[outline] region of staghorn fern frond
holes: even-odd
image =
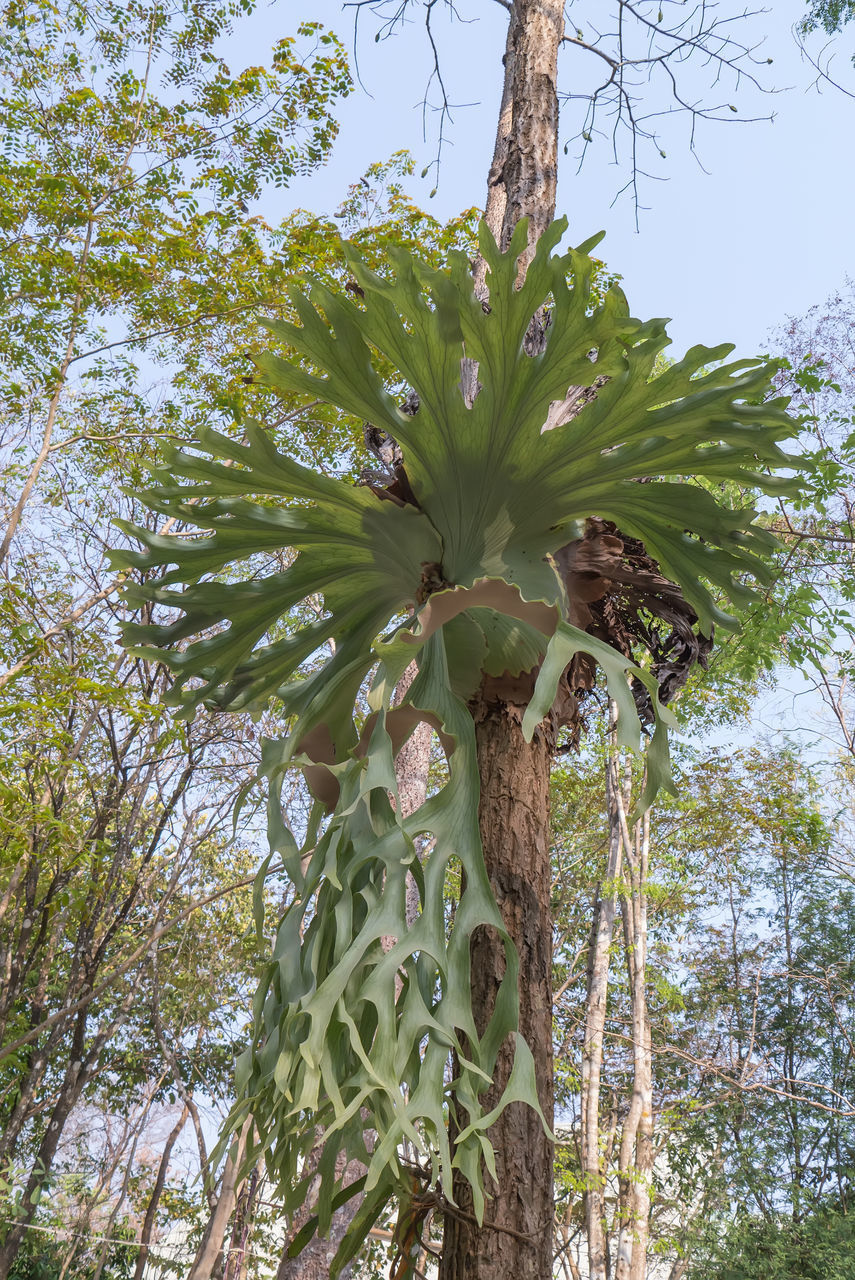
[[[450,1194],[452,1166],[463,1170],[483,1214],[482,1160],[493,1167],[483,1105],[500,1044],[517,1026],[517,962],[486,878],[478,831],[478,776],[473,724],[466,702],[486,679],[527,678],[525,732],[532,735],[576,662],[599,663],[620,711],[621,741],[637,748],[641,725],[626,676],[644,688],[655,727],[648,768],[651,791],[669,781],[665,724],[656,675],[610,645],[605,613],[594,627],[591,601],[611,599],[632,576],[621,558],[624,537],[643,545],[653,568],[634,576],[635,603],[667,599],[663,618],[680,603],[685,629],[736,625],[716,601],[746,604],[750,579],[766,582],[772,540],[750,508],[736,511],[687,480],[696,476],[774,495],[795,489],[794,463],[779,446],[795,429],[782,400],[766,400],[775,367],[755,361],[719,364],[732,348],[697,348],[656,376],[656,358],[668,342],[663,321],[638,322],[616,286],[592,309],[590,244],[553,257],[563,220],[542,236],[521,288],[516,288],[517,258],[528,240],[523,222],[504,255],[482,228],[482,251],[489,267],[490,308],[475,298],[466,257],[452,254],[448,271],[433,270],[400,252],[393,277],[379,277],[350,255],[362,299],[338,296],[320,286],[294,300],[301,324],[268,324],[293,355],[262,354],[256,362],[271,387],[326,401],[390,434],[402,449],[405,484],[381,493],[313,473],[277,451],[260,424],[247,424],[243,443],[212,431],[200,435],[197,452],[175,451],[144,501],[154,510],[207,532],[193,540],[130,529],[145,549],[119,557],[152,577],[127,590],[129,600],[178,609],[177,622],[126,628],[134,652],[166,662],[175,675],[172,699],[189,716],[200,702],[234,711],[274,703],[290,721],[290,735],[265,746],[271,849],[281,854],[295,889],[256,997],[253,1041],[241,1060],[233,1127],[251,1111],[270,1172],[295,1211],[319,1178],[318,1214],[307,1229],[325,1230],[335,1207],[360,1190],[366,1196],[335,1260],[343,1267],[392,1194],[409,1192],[401,1145],[412,1143]],[[448,781],[416,813],[403,818],[396,803],[395,751],[420,718],[434,724],[449,758]],[[493,925],[504,939],[508,967],[492,1018],[479,1037],[470,1005],[469,938],[479,925]],[[284,770],[299,764],[319,800],[302,849],[282,821],[279,794]],[[211,579],[244,558],[285,548],[299,553],[287,570],[241,582]],[[519,1038],[514,1071],[500,1107],[517,1098],[537,1107],[532,1054]],[[374,367],[378,351],[418,396],[418,413],[402,412]],[[289,611],[320,592],[325,615],[271,639]],[[465,886],[450,928],[444,914],[444,888],[452,859],[461,867]],[[546,304],[550,321],[541,355],[525,354],[529,322]],[[419,669],[402,708],[390,705],[397,680],[415,658]],[[422,910],[410,929],[404,914],[408,874],[417,882]],[[555,410],[571,388],[594,388],[573,417]],[[451,1096],[470,1123],[450,1141],[446,1119]],[[360,726],[357,699],[369,677],[371,717]],[[348,1189],[342,1171],[355,1158],[368,1174]],[[303,665],[331,640],[335,651],[309,675]],[[477,363],[478,395],[465,398],[461,378]],[[445,1068],[453,1051],[460,1069],[451,1081]],[[430,851],[420,863],[415,845],[421,837]]]

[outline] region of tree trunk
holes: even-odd
[[[555,733],[548,722],[539,728],[531,744],[524,742],[520,725],[521,709],[492,695],[486,679],[474,708],[481,789],[479,823],[487,870],[506,928],[519,954],[520,1031],[534,1053],[540,1104],[549,1127],[553,1124],[551,867],[549,829],[549,780]],[[506,248],[521,217],[529,217],[529,250],[555,215],[558,128],[557,57],[564,28],[563,0],[513,0],[504,59],[505,73],[494,155],[489,173],[485,219],[501,248]],[[551,1280],[553,1272],[553,1153],[538,1116],[520,1104],[511,1104],[488,1133],[495,1149],[498,1181],[481,1229],[473,1219],[471,1194],[462,1179],[455,1180],[454,1197],[459,1212],[446,1214],[440,1280],[484,1280],[508,1273],[518,1280]],[[504,969],[504,950],[493,930],[479,929],[472,940],[472,1003],[477,1028],[484,1031]],[[503,1045],[486,1105],[491,1107],[504,1089],[513,1062],[513,1044]],[[483,300],[488,290],[483,262],[475,262],[475,288]],[[520,275],[524,276],[530,254],[521,260]]]
[[[145,1111],[138,1123],[130,1144],[130,1149],[125,1152],[125,1169],[121,1184],[114,1196],[110,1212],[105,1222],[98,1224],[104,1237],[101,1242],[95,1269],[88,1273],[92,1280],[102,1280],[110,1249],[110,1245],[114,1240],[114,1232],[119,1215],[126,1204],[138,1144],[145,1122]]]
[[[620,1156],[620,1227],[616,1280],[646,1280],[653,1163],[653,1101],[651,1032],[646,994],[647,972],[647,910],[646,885],[649,855],[649,814],[645,813],[630,834],[624,830],[629,889],[622,902],[626,959],[631,1001],[633,1053],[633,1091],[629,1114],[624,1122]]]
[[[224,1280],[242,1280],[246,1274],[249,1238],[255,1206],[255,1200],[260,1176],[259,1167],[256,1166],[249,1178],[242,1185],[238,1199],[234,1217],[232,1232],[224,1274]]]
[[[165,1184],[173,1148],[185,1126],[190,1111],[185,1103],[178,1121],[166,1139],[154,1185],[148,1204],[140,1234],[138,1250],[133,1280],[142,1280],[150,1250],[151,1239],[155,1225],[157,1212]]]
[[[564,31],[563,0],[515,0],[510,16],[504,61],[505,72],[493,161],[489,171],[485,219],[501,248],[506,248],[521,217],[530,217],[529,243],[532,247],[554,217],[556,200],[558,131],[557,54]],[[476,284],[483,284],[483,266],[480,280],[476,271]]]
[[[611,752],[606,764],[606,787],[609,833],[609,851],[604,880],[595,905],[588,962],[588,976],[582,1062],[582,1123],[581,1127],[582,1169],[585,1179],[585,1211],[590,1280],[606,1280],[609,1272],[607,1230],[605,1219],[605,1191],[600,1123],[600,1091],[611,950],[617,906],[617,881],[621,873],[623,845],[620,820],[621,788],[617,756]]]
[[[119,1015],[109,1024],[97,1033],[88,1051],[84,1051],[88,1015],[86,1010],[81,1010],[76,1018],[67,1067],[29,1174],[20,1206],[0,1248],[0,1280],[8,1280],[26,1231],[35,1217],[42,1192],[50,1183],[56,1153],[67,1121],[89,1079],[104,1043],[110,1039],[124,1019],[131,1000],[130,995],[125,1001]]]
[[[328,1237],[314,1236],[304,1250],[295,1258],[288,1257],[287,1247],[282,1255],[275,1280],[328,1280],[331,1264],[344,1236],[361,1204],[362,1196],[355,1196],[333,1214]],[[345,1172],[344,1183],[349,1184],[365,1173],[364,1167],[354,1160]],[[295,1221],[292,1238],[314,1210],[314,1204]],[[353,1273],[353,1264],[349,1262],[340,1274],[340,1280],[349,1280]]]
[[[483,690],[475,712],[481,791],[479,821],[488,873],[505,925],[520,955],[520,1030],[535,1054],[539,1102],[550,1126],[553,1118],[551,874],[548,820],[550,759],[554,743],[546,726],[537,731],[531,745],[523,741],[519,709],[489,698]],[[507,1273],[517,1280],[550,1280],[553,1268],[553,1149],[535,1112],[521,1104],[511,1104],[488,1133],[496,1154],[498,1187],[488,1205],[483,1228],[475,1223],[468,1184],[462,1179],[455,1181],[454,1196],[459,1212],[446,1214],[440,1280],[492,1280]],[[505,966],[504,949],[495,931],[481,928],[472,937],[472,999],[477,1029],[482,1033],[492,1011]],[[513,1062],[513,1044],[509,1041],[503,1046],[486,1105],[491,1108],[505,1087]]]
[[[239,1171],[243,1161],[252,1121],[248,1118],[242,1127],[234,1150],[229,1153],[226,1160],[217,1203],[210,1216],[194,1261],[186,1280],[211,1280],[214,1275],[221,1274],[222,1270],[226,1231],[237,1201]]]

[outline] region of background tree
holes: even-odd
[[[290,304],[282,298],[282,285],[300,263],[340,290],[351,277],[338,252],[331,223],[302,213],[271,229],[237,203],[230,206],[233,223],[222,219],[229,181],[236,180],[245,204],[257,180],[245,174],[223,179],[216,175],[230,157],[217,149],[229,129],[208,128],[208,136],[170,142],[160,154],[188,167],[168,171],[181,191],[198,180],[197,157],[215,198],[203,211],[210,217],[193,222],[189,205],[184,206],[179,225],[169,223],[173,237],[187,236],[180,254],[168,235],[159,246],[158,263],[147,257],[144,231],[131,243],[121,238],[138,223],[119,182],[113,220],[103,219],[108,235],[118,236],[120,265],[126,275],[118,283],[108,253],[91,288],[93,327],[65,373],[45,390],[32,373],[23,401],[19,398],[25,382],[15,371],[10,377],[9,443],[18,450],[18,469],[12,468],[6,501],[13,525],[22,511],[7,561],[8,587],[6,602],[8,668],[3,678],[9,722],[16,724],[8,742],[30,752],[42,725],[48,726],[44,753],[34,750],[30,768],[60,795],[61,821],[74,821],[72,865],[59,871],[75,879],[75,894],[82,898],[91,892],[86,877],[93,845],[80,833],[107,808],[110,787],[124,786],[123,796],[151,796],[151,803],[135,800],[149,820],[162,802],[158,789],[184,761],[184,730],[169,738],[166,720],[158,720],[151,691],[164,676],[142,665],[122,667],[115,676],[105,655],[115,635],[115,577],[106,573],[101,557],[107,521],[115,512],[139,519],[139,511],[116,496],[117,478],[130,474],[137,478],[152,455],[151,438],[159,434],[188,439],[199,426],[229,424],[235,409],[259,415],[278,443],[319,469],[353,475],[363,463],[361,421],[342,421],[338,415],[315,405],[291,420],[281,420],[303,403],[300,397],[276,396],[244,382],[245,366],[239,353],[253,337],[256,311],[290,317]],[[113,1041],[107,1041],[100,1062],[67,1121],[55,1161],[54,1185],[59,1187],[81,1107],[100,1107],[108,1117],[112,1106],[149,1106],[149,1119],[165,1108],[158,1171],[133,1156],[149,1130],[129,1121],[124,1147],[116,1141],[93,1158],[93,1182],[68,1199],[59,1224],[74,1220],[82,1226],[104,1213],[124,1223],[128,1204],[138,1244],[148,1226],[182,1217],[193,1222],[194,1243],[209,1225],[208,1201],[216,1201],[218,1188],[206,1185],[207,1196],[192,1207],[181,1185],[182,1135],[168,1151],[168,1140],[189,1103],[204,1110],[210,1103],[210,1091],[225,1093],[235,1026],[211,1025],[210,990],[194,1005],[187,999],[194,980],[190,955],[206,957],[205,963],[224,985],[230,972],[235,982],[228,989],[229,1007],[238,1010],[251,970],[255,950],[242,944],[226,956],[217,947],[218,931],[240,935],[247,919],[248,901],[239,890],[210,904],[210,926],[201,924],[206,910],[194,908],[200,886],[188,858],[176,889],[170,887],[171,866],[160,866],[167,878],[142,876],[139,902],[164,905],[173,891],[176,910],[190,912],[180,926],[182,942],[178,945],[178,927],[165,935],[161,957],[150,965],[145,957],[124,976],[120,969],[135,953],[128,950],[130,929],[118,939],[104,974],[115,994],[102,993],[92,1002],[94,1031],[104,1029],[95,1016],[130,990],[132,981],[143,998],[146,1014],[134,1010]],[[154,79],[176,59],[178,79],[188,71],[180,50],[205,28],[195,9],[190,23],[195,34],[152,35],[144,23],[130,28],[140,15],[120,15],[116,22],[142,46],[153,50],[148,85],[138,55],[124,68],[137,90],[121,96],[117,77],[107,84],[116,66],[116,32],[105,29],[103,48],[109,50],[95,75],[50,63],[45,51],[57,33],[51,23],[58,22],[68,51],[68,28],[90,30],[80,9],[68,10],[41,23],[38,15],[29,30],[36,71],[31,82],[16,81],[21,101],[27,102],[23,90],[35,85],[40,98],[35,114],[27,105],[6,116],[11,132],[23,121],[22,145],[45,144],[40,160],[53,156],[46,144],[59,136],[53,126],[59,121],[70,140],[77,126],[90,142],[100,128],[106,138],[115,135],[121,146],[130,145],[128,102],[147,108]],[[46,211],[38,238],[27,240],[35,224],[20,222],[21,210],[33,202],[41,187],[25,167],[9,169],[9,190],[21,197],[6,206],[17,230],[6,257],[24,282],[19,291],[31,309],[10,317],[6,343],[12,368],[24,367],[27,352],[47,334],[43,367],[61,367],[70,325],[53,332],[45,321],[43,293],[38,285],[39,271],[56,270],[55,245],[72,245],[61,255],[73,278],[82,261],[74,238],[83,224],[75,224],[64,241],[68,193],[49,206],[44,199],[39,208]],[[201,799],[202,788],[211,804],[211,839],[191,844],[199,832],[191,831],[184,849],[205,864],[204,887],[216,893],[244,877],[257,832],[249,809],[239,845],[229,844],[217,829],[218,807],[230,804],[228,779],[236,752],[251,769],[255,750],[251,733],[227,731],[221,739],[213,717],[204,724],[202,757],[187,790],[187,811],[176,817],[163,841],[161,863],[170,862],[175,844],[183,836],[182,822]],[[473,253],[469,223],[463,221],[445,231],[409,205],[398,181],[407,163],[401,160],[379,167],[351,195],[343,209],[371,265],[382,267],[386,257],[384,238],[434,253],[455,242]],[[259,1251],[266,1220],[258,1202],[273,1193],[261,1187],[250,1200],[237,1191],[238,1216],[225,1225],[216,1246],[220,1267],[241,1267],[245,1224],[260,1226],[255,1246]],[[292,64],[284,54],[277,65],[293,72],[294,101],[306,103],[319,84],[311,78],[329,73],[329,84],[344,79],[340,57],[332,41],[322,47],[333,52],[327,65],[322,58],[311,64],[296,51]],[[15,894],[14,876],[22,833],[43,817],[29,794],[17,791],[9,799],[9,846],[15,855],[9,864],[10,904]],[[23,1129],[14,1178],[29,1168],[54,1083],[46,1080],[41,1095]],[[219,65],[213,76],[219,93],[225,78],[241,103],[251,102],[262,112],[265,87],[276,90],[275,81],[250,77],[240,83]],[[271,147],[285,147],[284,133],[300,136],[299,112],[290,116],[277,145],[265,135],[239,154],[247,163],[276,164]],[[138,776],[129,788],[110,771],[127,769],[128,755],[114,761],[116,732],[133,727],[136,735],[131,747],[140,752],[131,768]],[[82,91],[70,93],[53,119],[43,110],[55,70],[60,84],[64,75]],[[205,89],[205,57],[200,55],[192,83],[185,81],[185,105],[214,101]],[[119,300],[127,315],[143,319],[143,326],[126,330],[110,322],[99,335],[100,305],[118,314]],[[156,325],[174,323],[173,304],[200,324],[186,333],[161,333]],[[72,157],[75,166],[93,155],[92,167],[121,172],[109,155],[81,147]],[[37,1042],[34,1025],[24,1032],[27,1044],[11,1049],[22,1028],[10,1022],[7,1063]],[[94,712],[95,720],[79,752],[67,769],[66,746],[78,742],[72,735]],[[161,775],[146,789],[136,786],[153,755],[166,752]],[[58,567],[49,592],[41,590],[47,548],[53,556],[62,547],[64,560]],[[60,1267],[90,1268],[90,1257],[67,1246],[61,1252]],[[109,1183],[110,1168],[121,1150],[132,1185],[123,1188],[123,1179]],[[39,830],[44,849],[55,851],[62,843],[51,827],[49,813]],[[79,902],[59,905],[60,916],[72,933],[78,928]],[[306,817],[300,792],[290,796],[288,810],[298,831]],[[387,183],[389,211],[373,209],[373,182]],[[55,991],[51,1027],[66,1025],[62,991]],[[502,173],[535,172],[524,155],[503,164]],[[69,173],[69,156],[57,160],[53,171],[58,191]],[[150,120],[138,133],[145,147],[153,146],[156,131]],[[120,1264],[104,1258],[100,1243],[91,1258],[91,1269]],[[86,349],[128,338],[129,342],[83,359]],[[16,415],[22,403],[34,433],[27,442],[20,433],[25,418]],[[144,304],[135,298],[153,284],[161,300]],[[139,225],[161,226],[159,212],[143,211]],[[148,427],[146,438],[138,443],[133,434],[143,413]],[[378,367],[396,391],[393,367],[378,359]],[[121,863],[132,880],[136,865],[126,848]],[[66,320],[72,314],[77,293],[65,289]],[[94,893],[94,915],[102,919],[109,906]],[[173,1030],[180,1040],[181,1053],[168,1054],[162,1046],[172,1044]],[[173,189],[164,183],[165,216],[168,223]],[[102,864],[115,853],[101,839],[98,854]],[[25,321],[29,326],[19,350],[15,347],[17,330]],[[32,262],[18,262],[22,244],[32,250]],[[627,1062],[617,1073],[625,1087],[631,1076]],[[161,97],[170,107],[178,91],[168,87]],[[317,124],[316,140],[332,127],[329,120]],[[715,1080],[726,1079],[726,1066],[717,1061]],[[161,979],[164,956],[170,981],[164,991]],[[204,312],[205,301],[222,308],[215,316]],[[33,127],[33,119],[47,120],[43,136]],[[185,1122],[187,1138],[197,1128],[191,1115]],[[655,1238],[658,1244],[668,1238],[666,1221]],[[658,1017],[668,1012],[667,1002],[653,1004]],[[218,903],[233,902],[235,908],[218,915]],[[46,34],[45,46],[32,39],[34,29]],[[44,954],[32,957],[32,973],[44,962]],[[19,1079],[12,1071],[7,1079],[13,1095]],[[671,1100],[683,1098],[677,1083],[672,1083]],[[53,217],[60,228],[54,234],[44,231]],[[26,918],[6,914],[14,929]],[[156,267],[160,264],[172,264],[161,280]],[[280,904],[275,893],[267,905],[276,912]],[[46,458],[40,461],[47,434],[51,435]],[[314,601],[309,612],[317,619],[320,601]],[[665,980],[661,990],[654,984],[656,997],[669,990]],[[21,1244],[40,1234],[28,1229]],[[503,180],[496,189],[506,200],[507,191]],[[46,423],[56,399],[54,425]],[[156,183],[148,185],[148,196],[158,195]],[[135,925],[149,926],[141,916],[132,918]],[[629,1011],[629,991],[619,993]],[[160,1094],[149,1086],[163,1079]],[[198,1159],[204,1164],[204,1133]],[[91,198],[97,202],[104,193],[100,187]],[[76,206],[71,212],[71,224],[81,211]],[[158,1193],[158,1176],[162,1167],[165,1174]],[[86,89],[100,96],[96,106]],[[162,1091],[173,1088],[174,1102]],[[266,289],[270,280],[277,282],[275,291]],[[163,109],[161,119],[174,128]],[[198,1039],[199,1028],[206,1030],[201,1044]],[[524,50],[524,40],[513,51]]]
[[[272,227],[248,208],[264,186],[321,163],[337,131],[331,109],[351,84],[341,46],[314,24],[277,43],[270,66],[232,74],[216,48],[231,18],[227,8],[106,10],[102,5],[8,7],[3,55],[2,283],[7,304],[0,319],[5,514],[0,691],[5,756],[0,951],[4,971],[0,1076],[4,1181],[0,1260],[4,1274],[61,1220],[71,1233],[57,1251],[60,1272],[83,1275],[108,1265],[89,1237],[132,1229],[135,1249],[120,1253],[132,1270],[182,1201],[175,1181],[202,1168],[202,1186],[182,1200],[190,1231],[201,1230],[218,1188],[206,1163],[218,1106],[230,1101],[232,1058],[257,952],[245,939],[256,836],[251,805],[236,837],[226,816],[258,763],[253,730],[210,718],[189,730],[173,724],[160,707],[163,671],[116,657],[119,580],[104,561],[116,518],[136,511],[119,490],[151,459],[159,438],[182,436],[251,400],[275,425],[284,414],[275,399],[246,384],[243,347],[260,308],[283,312],[283,283],[302,263],[342,280],[337,225],[302,213]],[[399,184],[412,162],[403,155],[375,168],[342,205],[343,222],[360,238],[377,222],[376,242],[465,240],[465,219],[444,230],[413,207]],[[320,414],[292,425],[286,414],[277,429],[322,466],[345,460],[353,442]],[[85,1111],[106,1119],[90,1127],[89,1183],[57,1200],[82,1158],[72,1139]],[[114,1112],[131,1116],[122,1141],[106,1135]],[[148,1177],[153,1134],[160,1145],[157,1172]],[[49,1194],[59,1216],[44,1218]]]
[[[822,28],[829,36],[840,32],[843,26],[855,16],[855,7],[850,0],[816,0],[809,8],[808,13],[801,23],[801,30],[806,33]]]
[[[824,814],[816,784],[795,752],[758,748],[744,755],[696,749],[682,756],[677,798],[660,801],[650,819],[650,873],[645,886],[649,927],[646,989],[650,1015],[652,1142],[650,1229],[651,1274],[704,1276],[733,1259],[755,1230],[774,1232],[784,1220],[847,1212],[847,1153],[853,1119],[848,981],[853,954],[849,923],[851,891],[835,851],[848,846],[847,826],[840,824],[837,796]],[[558,1174],[557,1244],[560,1259],[586,1271],[586,1214],[598,1213],[594,1252],[602,1275],[620,1275],[627,1137],[636,1133],[632,1102],[638,1092],[638,1053],[645,1040],[634,1030],[631,979],[638,953],[615,934],[599,1027],[598,1106],[591,1122],[581,1108],[591,1094],[579,1089],[579,1069],[591,1051],[590,958],[596,952],[587,897],[598,912],[611,895],[621,903],[633,895],[631,874],[608,878],[609,832],[597,754],[588,747],[580,769],[559,770],[556,776],[556,863],[572,873],[556,880],[557,962],[557,1093],[564,1119]],[[599,1139],[585,1166],[586,1122]],[[632,1264],[644,1230],[632,1240]]]

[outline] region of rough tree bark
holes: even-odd
[[[483,690],[475,709],[481,792],[479,816],[487,870],[504,922],[520,955],[520,1030],[536,1055],[539,1102],[549,1124],[553,1116],[551,871],[549,833],[549,769],[554,740],[544,725],[527,745],[520,730],[521,711]],[[553,1275],[553,1149],[535,1112],[516,1102],[507,1107],[489,1133],[496,1155],[498,1184],[481,1229],[474,1219],[468,1183],[461,1179],[453,1190],[459,1212],[446,1214],[440,1280],[493,1280],[498,1275],[513,1275],[516,1280],[546,1280]],[[484,1032],[505,967],[503,947],[494,930],[479,929],[472,942],[472,998],[478,1032]],[[507,1082],[513,1059],[513,1045],[505,1042],[486,1104],[492,1107]]]
[[[527,745],[520,728],[520,708],[505,702],[486,679],[474,704],[481,790],[479,822],[487,870],[505,925],[520,955],[520,1029],[535,1055],[539,1099],[548,1125],[553,1122],[551,877],[548,792],[554,733],[547,721]],[[515,0],[510,9],[503,90],[494,155],[489,173],[485,219],[501,248],[506,248],[521,217],[529,217],[529,249],[555,216],[558,133],[557,56],[564,28],[563,0]],[[455,1181],[454,1197],[459,1212],[446,1214],[440,1280],[484,1280],[508,1273],[518,1280],[550,1280],[553,1270],[553,1152],[539,1118],[531,1109],[513,1103],[489,1131],[496,1155],[498,1182],[481,1229],[471,1214],[471,1197],[462,1179]],[[484,1029],[504,970],[504,950],[493,930],[477,930],[472,946],[472,997],[476,1026]],[[512,1062],[512,1044],[503,1045],[487,1105],[498,1096],[507,1080]],[[485,298],[489,285],[481,262],[475,265],[475,289]]]
[[[558,131],[557,58],[564,27],[562,0],[515,0],[510,13],[504,61],[504,80],[493,160],[489,170],[485,220],[502,248],[506,248],[520,218],[529,217],[529,242],[532,247],[554,217],[556,200]],[[484,284],[483,264],[477,264],[476,285]]]

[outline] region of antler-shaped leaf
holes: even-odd
[[[271,386],[327,401],[391,434],[403,450],[408,500],[316,475],[279,452],[260,425],[249,424],[242,443],[209,430],[194,452],[175,451],[144,500],[153,509],[205,532],[178,539],[131,528],[145,549],[116,557],[155,577],[128,589],[129,599],[179,610],[176,622],[127,627],[135,651],[164,661],[175,673],[173,698],[189,716],[200,701],[235,710],[276,700],[292,722],[290,738],[266,745],[264,770],[271,783],[270,836],[295,885],[256,999],[253,1040],[241,1063],[235,1125],[250,1111],[271,1170],[295,1209],[319,1177],[318,1229],[356,1187],[366,1197],[335,1262],[344,1265],[391,1194],[410,1186],[400,1152],[405,1141],[428,1156],[448,1195],[453,1165],[463,1170],[483,1211],[482,1159],[493,1165],[482,1102],[501,1043],[517,1026],[516,958],[489,890],[477,831],[478,776],[472,720],[465,703],[485,678],[530,677],[526,732],[548,713],[569,664],[585,654],[605,670],[624,741],[637,745],[640,727],[626,675],[649,687],[656,725],[650,771],[652,788],[668,782],[665,718],[653,674],[584,629],[586,604],[627,580],[612,527],[640,541],[670,579],[670,608],[682,590],[704,628],[735,625],[716,601],[746,602],[749,578],[767,580],[765,556],[774,543],[749,508],[734,510],[713,493],[718,482],[775,494],[798,484],[769,473],[793,465],[778,443],[794,433],[783,400],[767,400],[773,367],[756,361],[719,364],[732,348],[697,348],[658,374],[655,361],[667,342],[663,321],[635,321],[616,286],[594,306],[588,246],[552,257],[566,224],[558,222],[542,238],[520,289],[516,262],[528,239],[523,222],[504,255],[482,229],[482,250],[490,271],[490,308],[477,300],[463,255],[438,272],[400,252],[393,277],[379,277],[351,255],[363,302],[314,286],[310,299],[294,295],[301,324],[269,324],[292,355],[264,354],[256,361]],[[448,782],[406,819],[395,802],[395,748],[420,717],[434,724],[449,758]],[[504,938],[508,970],[489,1026],[478,1036],[468,999],[471,932],[488,923]],[[283,771],[296,757],[321,803],[301,850],[282,821],[278,792]],[[537,1106],[530,1052],[522,1041],[502,1106],[517,1097]],[[401,412],[374,364],[379,351],[419,397],[418,413]],[[297,556],[284,570],[234,582],[235,562],[284,550]],[[444,916],[444,892],[451,859],[458,861],[466,882],[451,927]],[[544,304],[550,319],[542,354],[526,355],[525,333]],[[420,666],[403,708],[391,706],[396,681],[413,658]],[[445,1123],[452,1094],[470,1121],[450,1146]],[[411,928],[404,915],[407,876],[417,882],[422,910]],[[356,699],[371,672],[370,719],[360,728]],[[357,1158],[367,1175],[348,1189],[342,1165]],[[560,407],[573,387],[592,390],[573,414]],[[476,362],[479,394],[465,397],[460,379]],[[644,600],[666,579],[647,572]],[[460,1070],[450,1081],[445,1065],[453,1050]],[[300,607],[321,595],[321,617]],[[586,544],[595,516],[606,533]],[[319,835],[323,805],[332,813]]]

